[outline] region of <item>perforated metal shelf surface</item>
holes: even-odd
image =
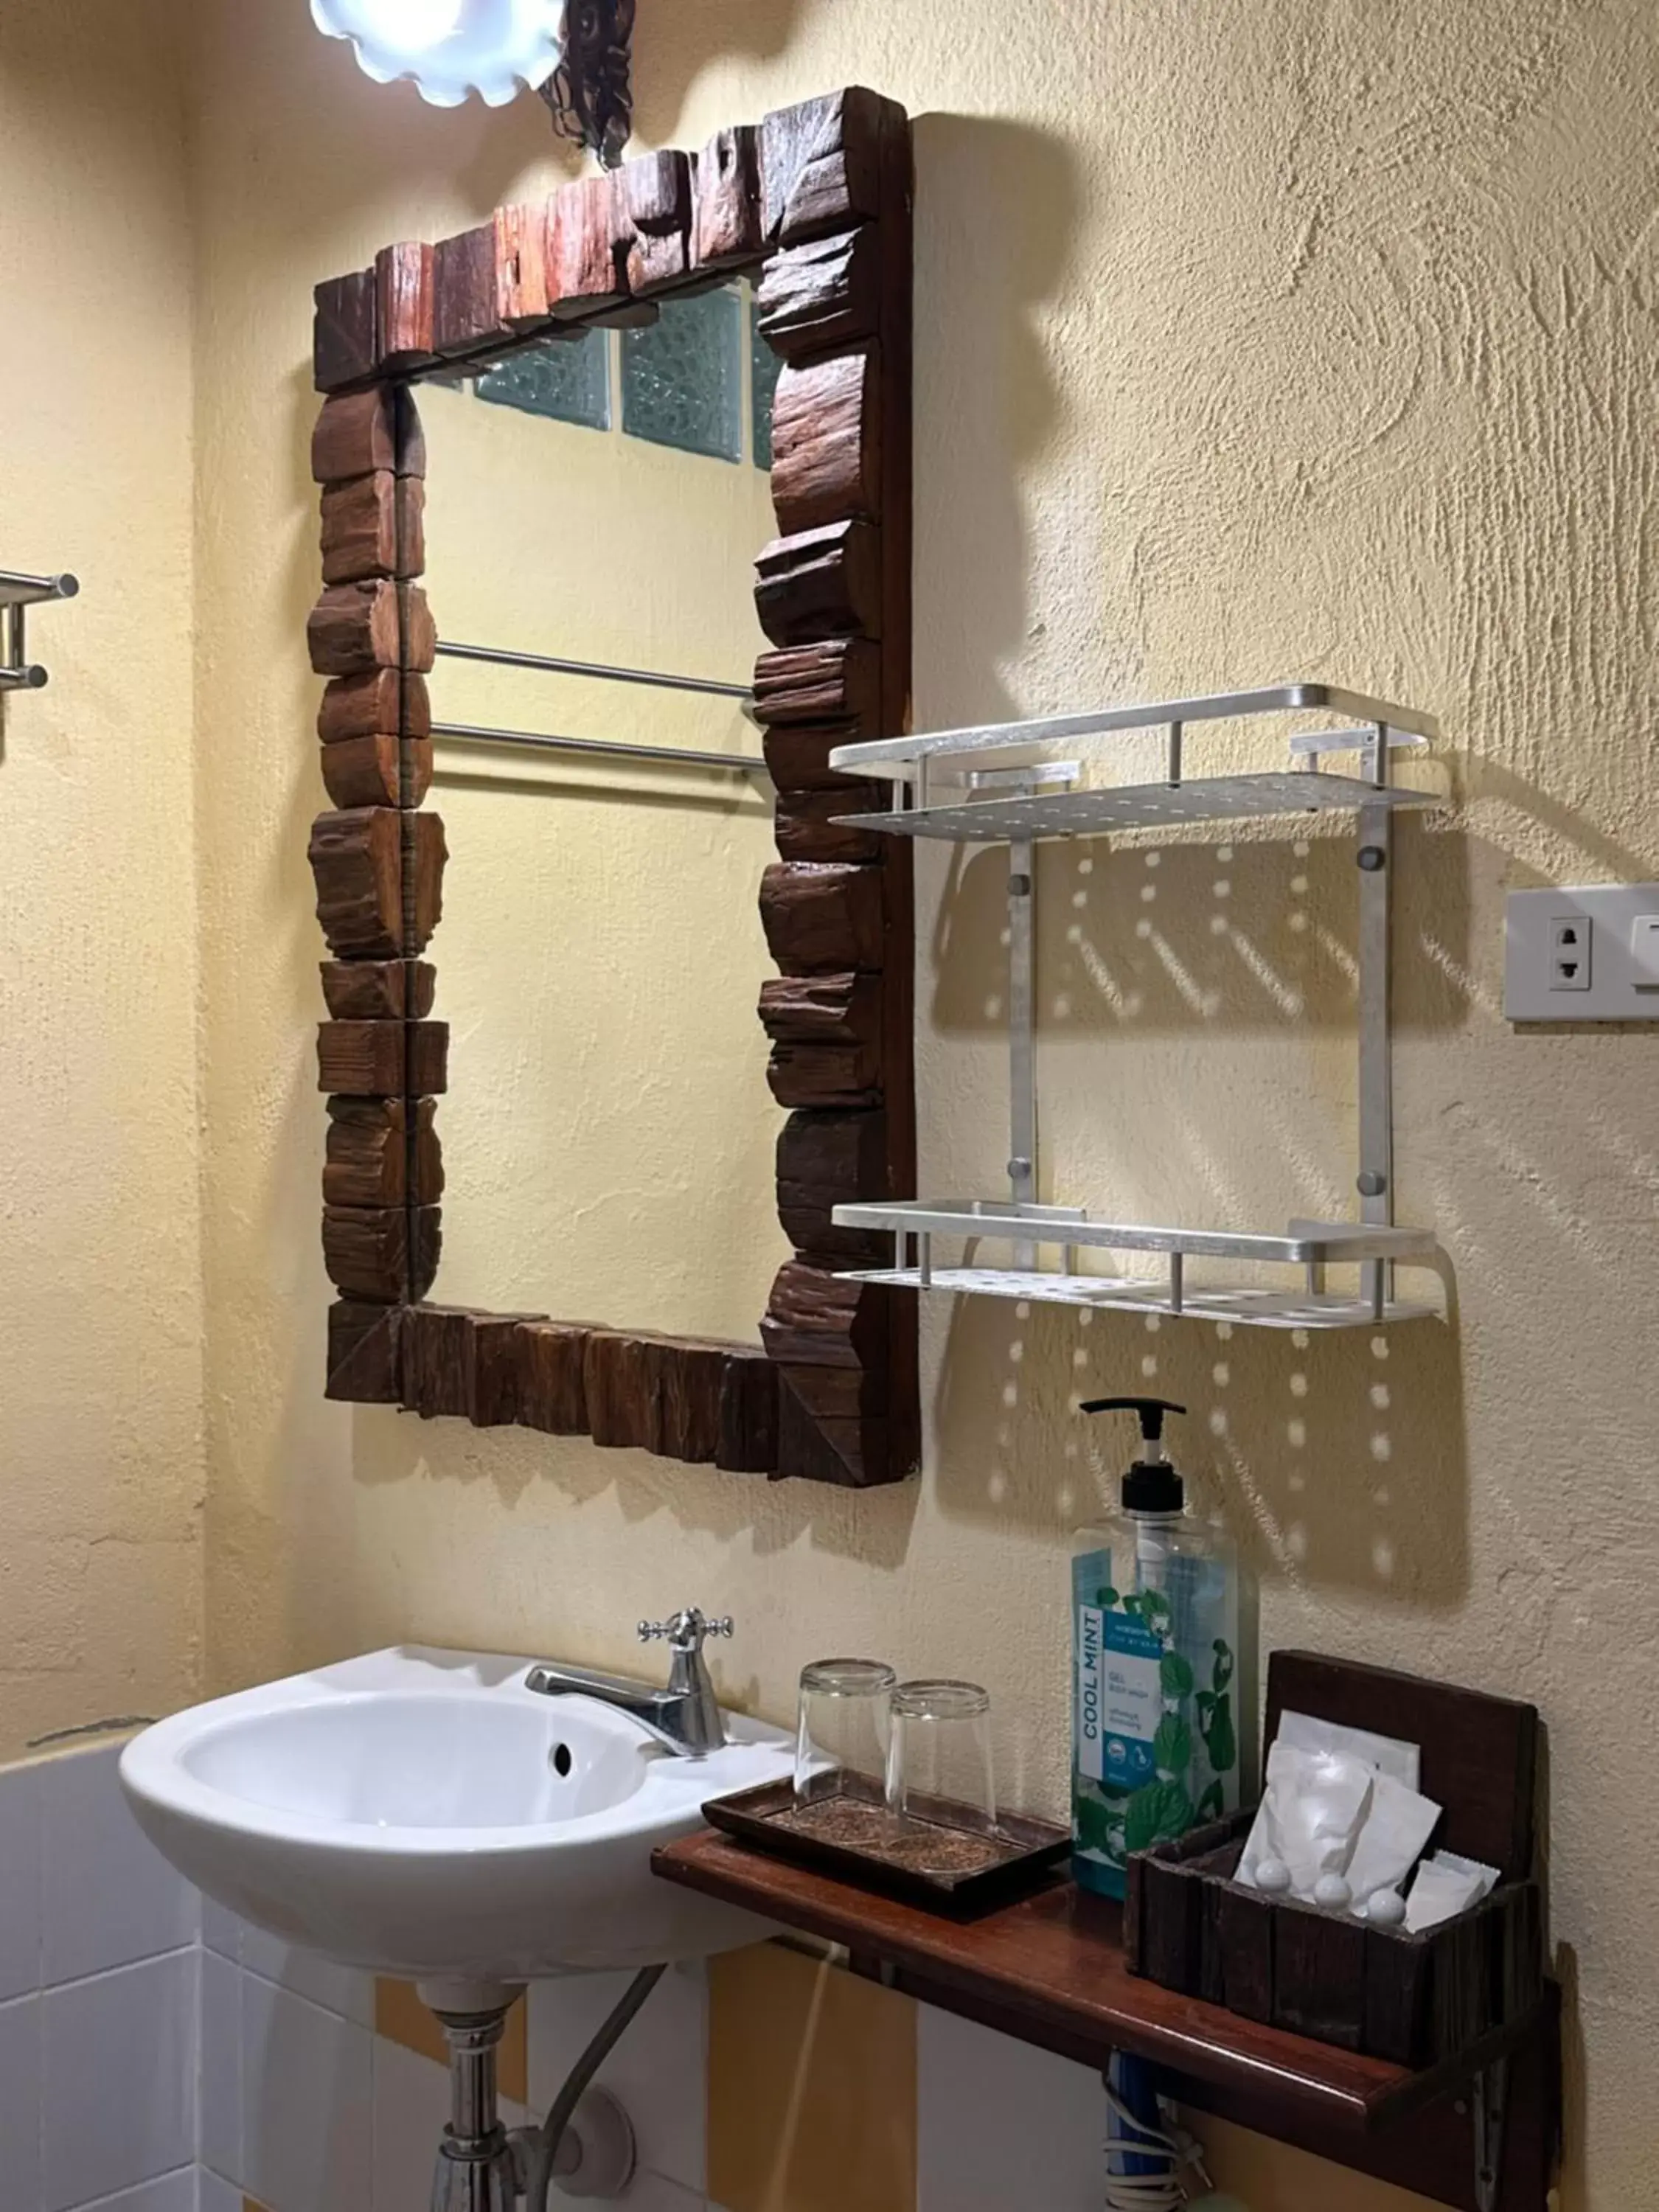
[[[843,1279],[896,1287],[1200,1319],[1283,1329],[1332,1330],[1438,1317],[1431,1305],[1395,1299],[1386,1301],[1379,1316],[1369,1300],[1340,1294],[1241,1289],[1192,1288],[1175,1304],[1165,1282],[1136,1278],[1066,1275],[1047,1272],[960,1267],[932,1269],[927,1279],[915,1267],[847,1272]]]
[[[1433,793],[1374,784],[1333,773],[1292,770],[1193,779],[1189,781],[1037,793],[839,817],[843,823],[894,835],[961,842],[1001,842],[1016,838],[1048,839],[1219,820],[1267,817],[1310,812],[1352,811],[1365,805],[1395,810],[1431,807],[1439,803]]]
[[[840,1227],[1019,1243],[1036,1242],[1092,1250],[1131,1251],[1288,1265],[1344,1264],[1370,1259],[1428,1261],[1438,1249],[1432,1231],[1389,1224],[1292,1220],[1284,1236],[1106,1221],[1082,1208],[1002,1200],[961,1200],[950,1199],[845,1203],[833,1208],[833,1220]]]

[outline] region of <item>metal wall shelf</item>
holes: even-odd
[[[1435,1316],[1437,1306],[1396,1297],[1394,1275],[1401,1265],[1434,1268],[1439,1249],[1431,1231],[1394,1226],[1389,989],[1392,825],[1400,811],[1436,806],[1437,794],[1392,784],[1393,756],[1438,735],[1432,716],[1336,685],[1296,684],[842,746],[830,755],[835,769],[904,786],[908,803],[893,811],[841,817],[891,835],[1008,845],[1009,1200],[840,1205],[833,1216],[840,1227],[893,1234],[894,1267],[848,1272],[849,1280],[1301,1329],[1352,1328]],[[1043,839],[1310,813],[1352,814],[1358,840],[1358,1221],[1291,1223],[1284,1236],[1121,1224],[1077,1207],[1039,1204],[1034,913],[1036,844]],[[1189,779],[1184,774],[1187,728],[1263,715],[1357,719],[1290,732],[1290,767]],[[1096,754],[1133,732],[1165,732],[1166,775],[1162,782],[1097,786],[1082,781]],[[1188,1282],[1189,1259],[1303,1270],[1296,1289]],[[1163,1255],[1168,1266],[1162,1276],[1083,1274],[1076,1259],[1083,1249]],[[1010,1267],[933,1266],[936,1237],[1012,1243]],[[1323,760],[1340,752],[1361,755],[1360,775],[1330,773]],[[1357,1269],[1357,1288],[1328,1288],[1326,1268]],[[968,795],[933,804],[933,787],[950,781]],[[1059,1249],[1059,1267],[1040,1265],[1043,1251]]]
[[[1118,736],[1138,731],[1277,714],[1320,712],[1370,725],[1384,721],[1391,730],[1432,741],[1440,735],[1437,721],[1428,714],[1342,687],[1319,682],[1295,682],[1232,692],[1126,706],[1019,722],[918,733],[839,747],[831,754],[831,765],[862,775],[896,774],[925,762],[994,753],[1006,765],[1009,754],[1023,747],[1039,753],[1093,738]]]
[[[1303,812],[1350,811],[1374,804],[1396,810],[1433,806],[1434,794],[1396,788],[1382,791],[1358,779],[1307,769],[1200,779],[1186,782],[1042,793],[841,817],[842,822],[896,835],[963,842],[996,842],[1088,836],[1204,822],[1271,817]]]
[[[833,1216],[838,1227],[890,1231],[898,1239],[899,1267],[859,1272],[854,1279],[902,1286],[1296,1328],[1330,1328],[1431,1317],[1432,1304],[1398,1300],[1387,1290],[1387,1269],[1401,1263],[1431,1264],[1438,1249],[1432,1232],[1381,1224],[1292,1221],[1283,1235],[1199,1231],[1103,1221],[1079,1208],[988,1200],[919,1201],[838,1206]],[[1248,1285],[1192,1285],[1185,1264],[1195,1257],[1304,1269],[1305,1281],[1295,1291]],[[939,1237],[1006,1241],[1023,1247],[1012,1267],[935,1267],[932,1243]],[[1076,1255],[1084,1250],[1164,1255],[1170,1266],[1161,1279],[1079,1273]],[[1384,1261],[1370,1268],[1367,1291],[1342,1293],[1324,1287],[1324,1268]],[[1042,1246],[1060,1248],[1058,1270],[1037,1265]],[[915,1264],[905,1264],[905,1241],[915,1238]]]

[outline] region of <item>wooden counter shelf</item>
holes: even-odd
[[[1552,1986],[1540,2007],[1441,2066],[1419,2073],[1261,2024],[1128,1974],[1123,1960],[1121,1909],[1057,1875],[1030,1897],[965,1921],[864,1891],[704,1831],[656,1851],[652,1864],[659,1876],[848,1950],[853,1969],[921,2000],[1085,2064],[1103,2069],[1115,2049],[1142,2055],[1170,2069],[1170,2092],[1183,2101],[1467,2212],[1544,2212],[1555,2156],[1559,1996]],[[1489,2093],[1485,2084],[1507,2080],[1502,2182],[1496,2196],[1476,2194],[1475,2106]]]

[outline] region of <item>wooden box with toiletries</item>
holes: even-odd
[[[1299,1652],[1279,1651],[1270,1656],[1263,1749],[1277,1742],[1285,1714],[1301,1715],[1421,1747],[1421,1791],[1444,1809],[1433,1834],[1437,1845],[1498,1871],[1497,1886],[1468,1909],[1415,1934],[1249,1887],[1236,1878],[1255,1814],[1249,1810],[1130,1857],[1124,1923],[1125,1962],[1130,1972],[1255,2020],[1417,2069],[1448,2061],[1532,2011],[1543,1994],[1544,1899],[1534,1869],[1539,1718],[1535,1707],[1411,1675]]]

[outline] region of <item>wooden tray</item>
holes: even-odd
[[[899,1897],[935,1911],[963,1914],[1006,1903],[1041,1880],[1072,1849],[1070,1830],[1024,1815],[1006,1813],[998,1817],[1005,1845],[996,1856],[954,1866],[928,1867],[870,1844],[836,1838],[810,1825],[813,1814],[866,1815],[872,1828],[890,1819],[881,1805],[853,1796],[825,1798],[799,1814],[791,1782],[775,1782],[708,1802],[701,1809],[711,1826],[758,1850],[817,1869],[859,1887]],[[966,1845],[984,1844],[966,1822],[951,1820],[952,1806],[940,1802],[928,1824]]]

